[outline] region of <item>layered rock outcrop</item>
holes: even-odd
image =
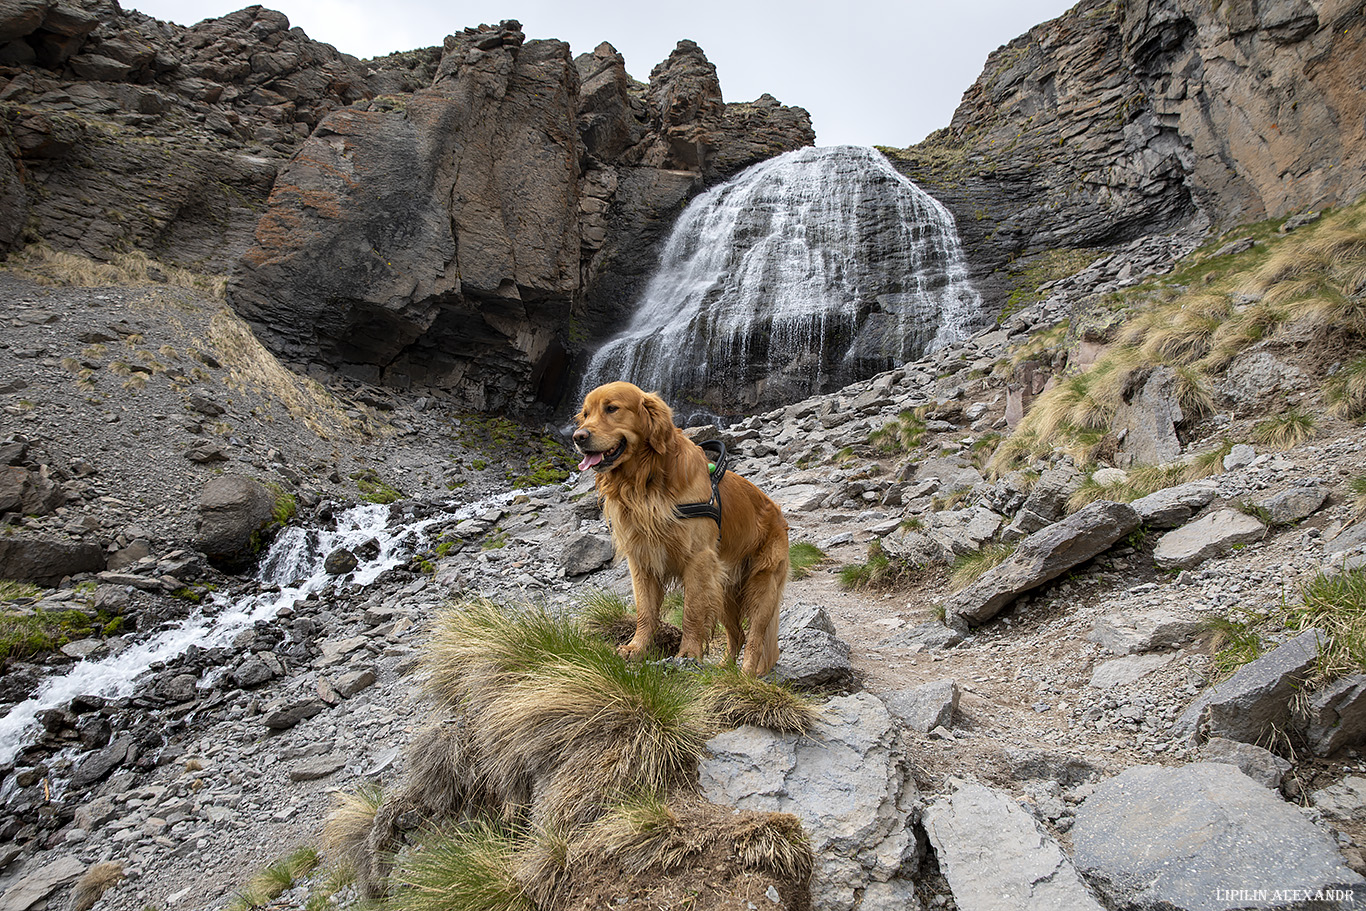
[[[1360,74],[1366,71],[1366,29],[1360,4],[1295,1],[1211,5],[1194,0],[1083,1],[1067,13],[1037,27],[994,52],[947,127],[907,150],[892,153],[899,167],[952,209],[986,293],[999,300],[1008,287],[1007,260],[1050,249],[1102,247],[1186,225],[1233,224],[1351,200],[1366,190],[1366,98]]]
[[[766,156],[813,141],[807,114],[766,99],[732,110],[722,100],[714,69],[694,43],[685,40],[654,72],[648,90],[630,81],[620,55],[607,43],[574,61],[563,41],[526,41],[519,23],[511,21],[449,36],[432,86],[411,93],[379,96],[327,116],[279,176],[255,236],[230,285],[230,301],[272,348],[294,362],[312,362],[392,386],[433,386],[450,391],[464,408],[495,409],[556,402],[564,393],[572,353],[624,316],[653,263],[654,248],[683,201],[702,186]]]

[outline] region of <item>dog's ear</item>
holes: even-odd
[[[669,442],[676,431],[670,407],[656,393],[645,393],[642,398],[641,409],[646,421],[646,442],[655,451],[662,453],[667,450]]]

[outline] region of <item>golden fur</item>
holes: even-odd
[[[654,640],[666,585],[681,581],[684,591],[684,617],[679,657],[701,659],[714,624],[720,621],[727,633],[728,660],[734,660],[744,646],[742,670],[757,677],[770,671],[778,659],[778,613],[789,569],[788,527],[779,507],[748,480],[728,471],[721,480],[722,524],[719,542],[716,522],[709,518],[679,518],[673,513],[676,505],[710,500],[711,488],[707,454],[674,426],[670,407],[656,395],[625,382],[613,382],[590,391],[576,419],[575,445],[586,455],[582,467],[597,471],[596,485],[619,552],[628,558],[637,613],[636,635],[620,651],[628,658],[642,657]]]

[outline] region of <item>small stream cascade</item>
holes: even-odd
[[[263,591],[235,601],[219,594],[182,622],[158,632],[119,653],[97,660],[82,660],[64,672],[45,679],[33,697],[15,706],[0,719],[0,765],[10,762],[31,738],[40,712],[63,705],[79,695],[91,695],[114,700],[135,694],[141,678],[153,664],[172,660],[193,646],[205,649],[226,646],[240,633],[260,621],[273,619],[280,610],[316,591],[339,584],[368,585],[384,572],[406,561],[431,524],[465,519],[512,500],[513,492],[472,503],[451,505],[447,511],[408,524],[391,525],[389,506],[365,504],[339,512],[330,528],[291,526],[281,531],[260,561],[255,577]],[[355,548],[373,540],[379,551],[361,561],[352,573],[342,578],[328,574],[324,568],[326,556],[339,547]]]
[[[672,403],[693,402],[721,415],[789,402],[864,378],[969,336],[986,318],[981,297],[973,287],[951,213],[870,148],[843,146],[799,149],[765,161],[697,197],[680,216],[662,252],[661,261],[628,326],[595,353],[585,371],[581,393],[610,380],[627,379],[645,388],[660,390]]]

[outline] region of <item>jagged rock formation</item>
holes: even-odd
[[[763,99],[733,112],[723,103],[714,69],[694,43],[685,41],[654,71],[648,91],[630,82],[621,57],[607,43],[574,61],[563,41],[526,40],[517,22],[449,36],[431,88],[354,105],[325,119],[278,180],[252,246],[233,279],[229,299],[276,351],[297,362],[318,361],[370,381],[451,389],[466,408],[502,408],[534,398],[553,405],[563,393],[571,352],[622,316],[653,262],[653,244],[684,198],[706,183],[768,155],[813,141],[806,113]],[[732,143],[731,131],[749,131],[755,118],[769,127],[769,145],[751,135]]]
[[[899,167],[953,210],[986,294],[999,302],[1006,290],[1006,259],[1056,248],[1103,247],[1186,225],[1228,225],[1352,200],[1366,189],[1366,135],[1361,128],[1366,105],[1359,74],[1366,70],[1366,37],[1360,3],[1311,4],[1308,0],[1214,5],[1187,0],[1084,0],[1069,12],[1026,33],[993,53],[976,83],[965,93],[949,127],[893,157]]]
[[[110,0],[37,0],[0,6],[0,138],[9,155],[0,155],[0,251],[39,239],[57,248],[103,259],[115,250],[142,249],[169,261],[224,271],[246,246],[279,165],[327,113],[383,89],[429,80],[435,49],[363,63],[291,28],[285,15],[255,6],[187,28],[121,9]]]

